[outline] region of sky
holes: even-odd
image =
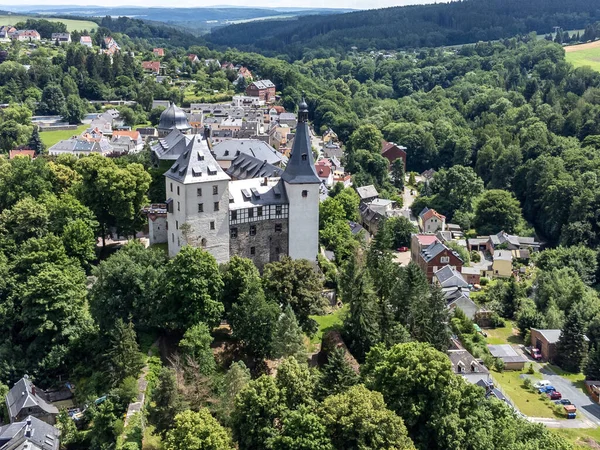
[[[272,0],[206,0],[202,1],[194,0],[180,0],[172,4],[163,0],[104,0],[100,1],[68,0],[19,0],[19,6],[30,5],[42,5],[46,6],[55,5],[83,6],[100,5],[107,7],[124,6],[147,7],[190,7],[221,6],[226,5],[230,6],[257,7],[294,7],[317,8],[344,8],[367,9],[414,4],[432,3],[436,0],[280,0],[274,4]],[[0,0],[0,10],[4,6],[15,6],[15,1]]]

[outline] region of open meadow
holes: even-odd
[[[593,42],[565,47],[566,56],[566,60],[576,67],[589,66],[596,70],[600,71],[600,41]]]
[[[83,20],[62,19],[37,16],[32,16],[14,15],[0,15],[0,25],[13,25],[19,22],[24,22],[28,19],[44,19],[53,22],[61,22],[65,23],[69,32],[86,30],[90,31],[95,29],[99,26],[95,22]]]

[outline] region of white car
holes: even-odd
[[[546,380],[543,380],[539,381],[533,385],[536,389],[541,389],[539,388],[545,387],[551,385],[550,381]]]

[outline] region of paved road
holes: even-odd
[[[573,383],[571,381],[556,374],[552,370],[540,366],[539,370],[542,375],[546,379],[561,393],[563,398],[569,399],[572,403],[576,405],[579,416],[583,416],[593,422],[596,426],[600,425],[600,405],[596,403],[587,395]],[[535,382],[538,380],[531,379]]]
[[[540,423],[550,428],[576,429],[587,428],[595,428],[596,425],[581,414],[578,419],[564,420],[554,419],[550,418],[532,417],[526,417],[526,420],[536,423]]]

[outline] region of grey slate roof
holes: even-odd
[[[256,88],[261,89],[265,89],[273,87],[275,87],[275,85],[269,80],[261,80],[250,83],[256,87]]]
[[[559,329],[534,329],[537,331],[550,343],[554,343],[558,342],[559,339],[561,334],[561,330]]]
[[[277,205],[283,205],[288,203],[285,187],[282,181],[278,179],[269,179],[266,185],[264,185],[264,180],[256,178],[245,180],[237,180],[229,183],[229,193],[230,199],[229,210],[235,210],[254,206]]]
[[[230,167],[225,172],[234,179],[245,179],[267,177],[280,177],[284,169],[282,169],[252,156],[245,154],[239,154],[233,161]]]
[[[310,134],[307,122],[301,117],[296,130],[296,135],[293,144],[290,159],[282,176],[285,181],[290,184],[320,184],[321,181],[317,175],[314,164]],[[300,111],[300,116],[304,116],[302,111]],[[307,111],[303,112],[307,115]]]
[[[493,259],[495,260],[499,260],[512,261],[512,252],[509,250],[495,250],[493,255]]]
[[[177,129],[182,131],[186,131],[192,128],[188,122],[186,113],[182,109],[178,107],[174,103],[170,103],[169,107],[161,113],[159,124],[157,128],[160,131],[167,131]]]
[[[369,186],[364,186],[356,188],[356,191],[361,199],[366,199],[374,197],[378,197],[378,193],[376,189],[373,185],[367,185]]]
[[[447,354],[452,364],[454,372],[463,374],[471,372],[482,373],[489,373],[488,369],[484,365],[479,363],[467,350],[463,349],[459,349],[455,350],[448,350]],[[459,366],[462,366],[462,371],[457,370]]]
[[[14,423],[0,427],[0,450],[58,450],[60,432],[57,428],[42,421],[32,416],[28,416],[25,421]]]
[[[222,161],[233,160],[241,154],[247,154],[261,161],[265,161],[270,164],[278,166],[282,166],[288,162],[288,158],[265,142],[255,139],[228,139],[214,145],[212,149],[214,155],[217,161]]]
[[[6,397],[9,413],[11,417],[16,417],[23,408],[38,406],[43,410],[51,414],[58,414],[59,412],[56,407],[46,402],[37,392],[43,392],[34,386],[32,382],[27,378],[22,378],[11,388]]]
[[[443,244],[438,241],[436,241],[421,251],[421,254],[425,262],[429,262],[439,254],[445,250],[451,250]],[[457,252],[453,251],[451,253],[460,259],[460,257]]]
[[[513,362],[517,363],[521,362],[525,362],[528,360],[523,356],[518,354],[513,347],[509,344],[503,344],[499,345],[487,345],[488,349],[493,357],[501,359],[506,363],[511,363]]]
[[[185,149],[172,166],[165,174],[166,177],[175,181],[185,184],[191,184],[201,182],[211,181],[230,180],[230,178],[218,164],[212,155],[204,138],[200,135],[194,135],[190,136],[186,136],[186,145]]]
[[[447,265],[435,272],[434,276],[438,281],[443,288],[450,287],[468,287],[468,283],[467,283],[459,272],[448,265]]]
[[[194,137],[190,135],[185,135],[178,130],[174,130],[165,137],[158,140],[151,148],[158,158],[160,160],[175,160],[184,152],[187,147],[189,138],[190,139]]]

